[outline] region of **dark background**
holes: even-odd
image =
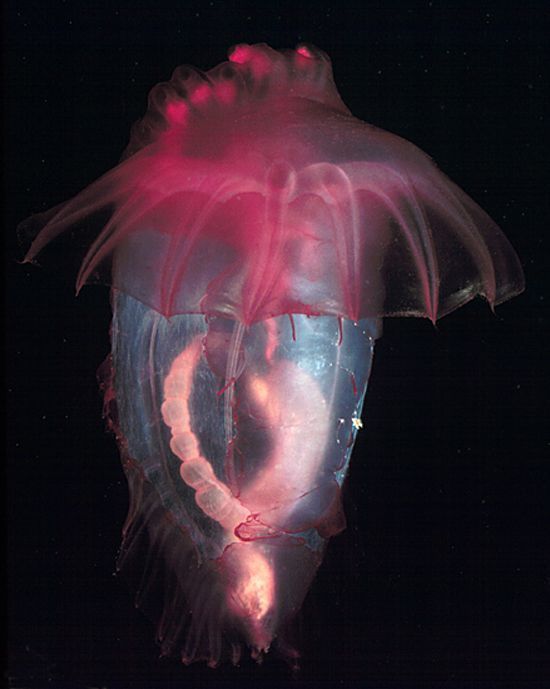
[[[513,687],[550,687],[550,625],[548,351],[548,90],[548,3],[342,2],[71,2],[23,0],[4,4],[4,229],[7,245],[7,415],[8,685],[14,687],[141,689],[184,687]],[[26,216],[67,199],[116,163],[133,122],[145,112],[147,91],[183,62],[207,69],[224,60],[231,44],[264,41],[280,49],[307,40],[331,55],[339,92],[356,116],[415,141],[500,224],[522,258],[528,284],[525,294],[498,308],[495,316],[480,299],[433,325],[417,319],[388,320],[377,350],[360,433],[345,495],[349,526],[332,544],[298,621],[303,656],[301,673],[294,678],[274,653],[259,666],[245,659],[239,668],[184,667],[175,661],[159,661],[151,624],[135,609],[128,589],[112,574],[128,498],[114,440],[104,429],[94,371],[108,352],[109,305],[107,289],[90,286],[75,300],[73,266],[43,269],[20,265],[14,227]]]

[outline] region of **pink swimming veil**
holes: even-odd
[[[85,256],[78,279],[79,289],[109,256],[113,258],[112,284],[166,316],[181,313],[225,314],[246,324],[285,313],[328,314],[353,319],[394,315],[426,316],[435,320],[481,293],[493,306],[523,290],[523,279],[517,256],[493,220],[436,168],[430,158],[409,142],[354,118],[342,101],[334,84],[329,57],[319,50],[304,45],[293,51],[277,52],[265,45],[239,45],[230,52],[230,60],[205,73],[189,67],[178,67],[169,82],[157,85],[150,94],[147,115],[135,125],[122,163],[52,214],[34,220],[46,225],[27,254],[31,261],[51,239],[97,211],[112,209],[112,216]]]

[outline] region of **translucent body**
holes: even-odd
[[[204,74],[189,67],[178,67],[169,83],[153,88],[146,117],[136,125],[121,163],[70,201],[23,224],[40,229],[26,257],[31,261],[59,233],[98,213],[110,212],[110,218],[84,257],[76,288],[99,275],[113,286],[112,356],[104,370],[106,410],[120,446],[132,498],[119,565],[135,580],[139,603],[158,620],[158,634],[164,653],[179,652],[186,662],[202,658],[215,665],[228,651],[236,661],[243,639],[258,654],[267,649],[299,607],[319,564],[326,540],[345,526],[339,499],[357,429],[381,317],[392,315],[441,316],[480,294],[493,306],[523,290],[523,276],[517,256],[496,224],[414,145],[354,118],[338,96],[327,55],[309,46],[279,53],[263,45],[235,47],[229,61]]]
[[[177,581],[162,616],[161,636],[166,650],[175,646],[185,626],[181,608],[173,605],[174,599],[201,597],[196,588],[223,589],[217,614],[232,619],[256,649],[267,649],[278,627],[298,606],[319,563],[326,538],[344,527],[339,490],[346,472],[366,389],[378,324],[372,321],[344,322],[342,330],[334,317],[280,317],[257,323],[246,330],[235,320],[189,315],[166,318],[126,294],[115,291],[113,302],[112,389],[116,397],[120,431],[125,439],[125,471],[134,474],[131,515],[125,531],[122,562],[126,561],[144,538],[157,543],[166,539],[165,531],[179,528],[180,538],[197,549],[195,567],[173,572]],[[233,593],[245,575],[231,576],[228,572],[245,569],[248,558],[254,558],[252,576],[261,579],[264,566],[272,590],[259,620],[250,613],[246,599],[236,606]],[[217,659],[208,644],[229,622],[213,621],[208,612],[197,610],[183,656]],[[151,483],[169,518],[152,519],[142,499],[144,481]],[[290,571],[284,555],[290,552],[296,562]],[[221,567],[222,579],[214,575]]]

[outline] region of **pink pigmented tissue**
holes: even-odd
[[[335,88],[329,56],[310,45],[280,52],[264,44],[234,46],[227,61],[204,73],[185,65],[151,91],[147,113],[134,127],[120,163],[72,199],[21,224],[23,233],[34,236],[25,260],[33,262],[57,235],[101,219],[101,228],[82,259],[76,287],[99,280],[110,284],[113,315],[111,334],[112,350],[102,370],[106,417],[117,438],[131,497],[118,566],[137,590],[137,603],[156,621],[161,653],[215,665],[226,659],[236,663],[246,647],[258,659],[275,646],[294,663],[298,653],[284,638],[319,568],[329,538],[345,528],[341,495],[361,417],[374,349],[384,316],[417,316],[437,320],[480,294],[493,307],[523,291],[523,275],[517,255],[499,228],[480,207],[443,174],[426,154],[409,142],[355,118]]]

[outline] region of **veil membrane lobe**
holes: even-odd
[[[335,89],[329,57],[309,45],[279,52],[264,45],[234,47],[227,62],[205,73],[186,66],[177,68],[169,81],[152,89],[147,114],[135,125],[121,163],[68,202],[29,222],[41,228],[26,257],[30,262],[57,236],[97,213],[108,213],[107,222],[84,256],[77,282],[78,289],[108,265],[112,290],[112,353],[102,370],[106,412],[118,440],[132,498],[119,562],[138,588],[138,603],[156,618],[163,653],[179,653],[186,662],[203,658],[213,665],[227,655],[237,662],[243,641],[256,657],[267,650],[299,608],[319,564],[328,538],[345,527],[340,495],[361,415],[376,340],[383,316],[424,316],[434,321],[480,294],[493,306],[523,291],[523,276],[517,256],[496,224],[413,144],[354,118]]]

